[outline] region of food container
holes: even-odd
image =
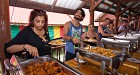
[[[128,35],[124,36],[114,36],[114,38],[123,40],[134,41],[138,41],[139,38],[138,37],[130,36],[126,36]]]
[[[131,34],[133,33],[128,33],[127,36],[131,36],[138,37],[140,38],[140,34],[139,33]]]
[[[137,42],[136,40],[137,46],[138,49],[140,46],[140,34],[136,33],[134,34],[129,34],[126,36],[130,36],[139,38]]]
[[[124,49],[122,48],[128,49],[126,50],[130,53],[134,51],[136,49],[133,49],[133,45],[134,47],[133,43],[129,40],[124,40],[113,38],[102,38],[101,43],[104,45],[105,49],[108,45],[110,48],[117,48]]]
[[[128,40],[122,40],[114,38],[103,38],[102,37],[101,42],[104,43],[116,44],[120,44],[121,45],[126,46],[130,45],[130,41]]]
[[[120,64],[119,59],[119,58],[121,55],[122,54],[117,51],[114,51],[112,50],[113,53],[115,53],[115,56],[111,57],[105,56],[101,54],[95,53],[88,50],[87,47],[82,47],[84,48],[80,48],[76,50],[77,53],[78,51],[80,55],[83,56],[87,57],[96,61],[100,62],[104,61],[106,65],[110,66],[112,68],[118,68],[119,64]],[[92,48],[92,47],[91,46],[91,48]]]
[[[34,70],[44,67],[43,68],[43,69],[47,67],[47,69],[43,71],[41,69],[42,72],[39,73],[45,72],[48,73],[48,71],[50,71],[50,75],[52,72],[54,75],[59,72],[61,72],[59,73],[63,72],[64,74],[65,75],[80,75],[82,74],[78,72],[64,64],[58,61],[54,58],[52,58],[48,56],[44,56],[40,57],[33,59],[24,60],[18,57],[13,57],[12,60],[11,64],[12,64],[16,66],[18,66],[19,70],[20,69],[16,74],[17,75],[28,75],[26,74],[30,72],[26,72],[32,69],[30,68],[33,68],[37,66],[38,65],[43,65],[41,66],[40,66]],[[53,66],[54,65],[56,66],[50,67],[49,67],[53,62]],[[15,65],[15,63],[16,60],[18,63]],[[13,58],[15,60],[13,63]],[[46,62],[48,64],[46,67]],[[59,71],[57,69],[55,68],[59,68]],[[58,72],[53,72],[56,70]],[[37,73],[40,71],[35,72]],[[51,69],[53,70],[49,70],[50,69]],[[45,74],[40,74],[43,75]],[[32,70],[31,72],[33,72]]]

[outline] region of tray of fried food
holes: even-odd
[[[103,56],[107,57],[112,58],[116,56],[118,52],[114,51],[110,49],[107,49],[99,47],[89,47],[91,48],[86,47],[80,50],[82,50],[87,51],[89,55],[90,54],[98,54],[99,56]]]
[[[63,45],[65,43],[60,39],[56,40],[52,40],[50,43],[49,41],[49,44],[54,45]]]
[[[112,52],[114,51],[110,49],[107,49],[99,47],[94,47],[96,48],[92,48],[87,51],[89,51],[94,53],[103,55],[104,56],[112,58],[116,56],[116,53]]]
[[[65,66],[66,65],[62,64],[59,62],[50,58],[46,57],[40,57],[35,59],[31,59],[24,61],[20,62],[20,66],[22,70],[23,74],[24,75],[80,75],[78,73]]]

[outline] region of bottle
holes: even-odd
[[[74,48],[76,49],[79,48],[79,44],[77,43],[78,44],[74,44]]]
[[[76,49],[79,48],[79,43],[75,43],[77,44],[74,44],[74,48]],[[74,38],[78,38],[77,34]]]

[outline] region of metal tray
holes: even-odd
[[[133,33],[128,33],[127,36],[139,37],[140,39],[140,34],[138,33],[131,34]]]
[[[118,62],[119,64],[119,62],[115,60],[119,60],[118,59],[121,55],[122,54],[117,51],[112,51],[117,55],[111,58],[106,56],[102,56],[104,55],[94,53],[87,50],[85,49],[87,48],[80,48],[75,51],[79,52],[80,55],[84,56],[99,62],[105,61],[106,65],[113,67],[114,64],[115,66],[114,62]]]
[[[138,43],[140,42],[136,41],[126,40],[117,39],[113,37],[109,38],[102,38],[101,43],[103,43],[103,45],[112,45],[114,47],[119,48],[117,47],[121,48],[125,48],[128,49],[128,52],[134,52],[138,47]]]
[[[45,62],[49,62],[54,61],[56,65],[60,66],[62,68],[60,69],[64,71],[64,73],[67,73],[69,75],[81,75],[81,73],[77,72],[73,69],[58,61],[54,58],[52,58],[48,56],[41,56],[43,57],[39,57],[34,59],[22,60],[20,58],[16,57],[17,60],[19,64],[20,72],[21,70],[20,75],[25,75],[24,69],[28,66],[32,65],[36,63]]]
[[[139,37],[131,36],[114,36],[114,38],[124,40],[128,40],[134,42],[134,41],[138,41],[139,39]]]
[[[126,40],[121,40],[114,38],[103,38],[102,37],[101,42],[104,43],[117,44],[124,46],[129,46],[130,45],[130,41]]]

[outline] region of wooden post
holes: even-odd
[[[90,14],[90,24],[93,24],[94,27],[94,12],[95,8],[99,6],[101,2],[102,4],[103,0],[98,0],[95,5],[95,0],[90,0],[90,10],[89,8]]]
[[[120,11],[120,7],[119,0],[117,4],[117,9],[115,14],[116,20],[115,18],[115,22],[114,29],[115,27],[117,34],[118,32],[117,30],[119,18],[120,15],[118,14]]]
[[[131,20],[131,11],[129,11],[128,18],[128,22],[132,21]]]
[[[90,25],[91,23],[94,27],[94,11],[91,11],[90,14]]]
[[[94,10],[95,9],[91,10],[90,11],[90,24],[92,24],[94,28]],[[92,8],[93,5],[94,7],[95,1],[96,0],[91,0],[90,4],[91,2],[90,6],[90,10]]]
[[[138,18],[138,31],[140,31],[140,15]]]
[[[136,32],[138,32],[138,17],[137,15],[135,21],[134,19],[135,24]]]
[[[131,21],[131,17],[132,19],[131,15],[131,11],[129,11],[128,19],[128,23],[130,23]],[[127,26],[128,31],[130,28],[131,28],[129,24]]]
[[[118,29],[117,28],[118,26],[119,16],[116,16],[115,23],[115,27],[114,28],[116,29],[116,33],[118,33]]]
[[[10,32],[10,26],[9,13],[9,0],[0,0],[0,55],[2,66],[2,70],[4,73],[4,66],[3,62],[5,58],[4,51],[4,46],[5,42],[9,41],[11,39]]]

